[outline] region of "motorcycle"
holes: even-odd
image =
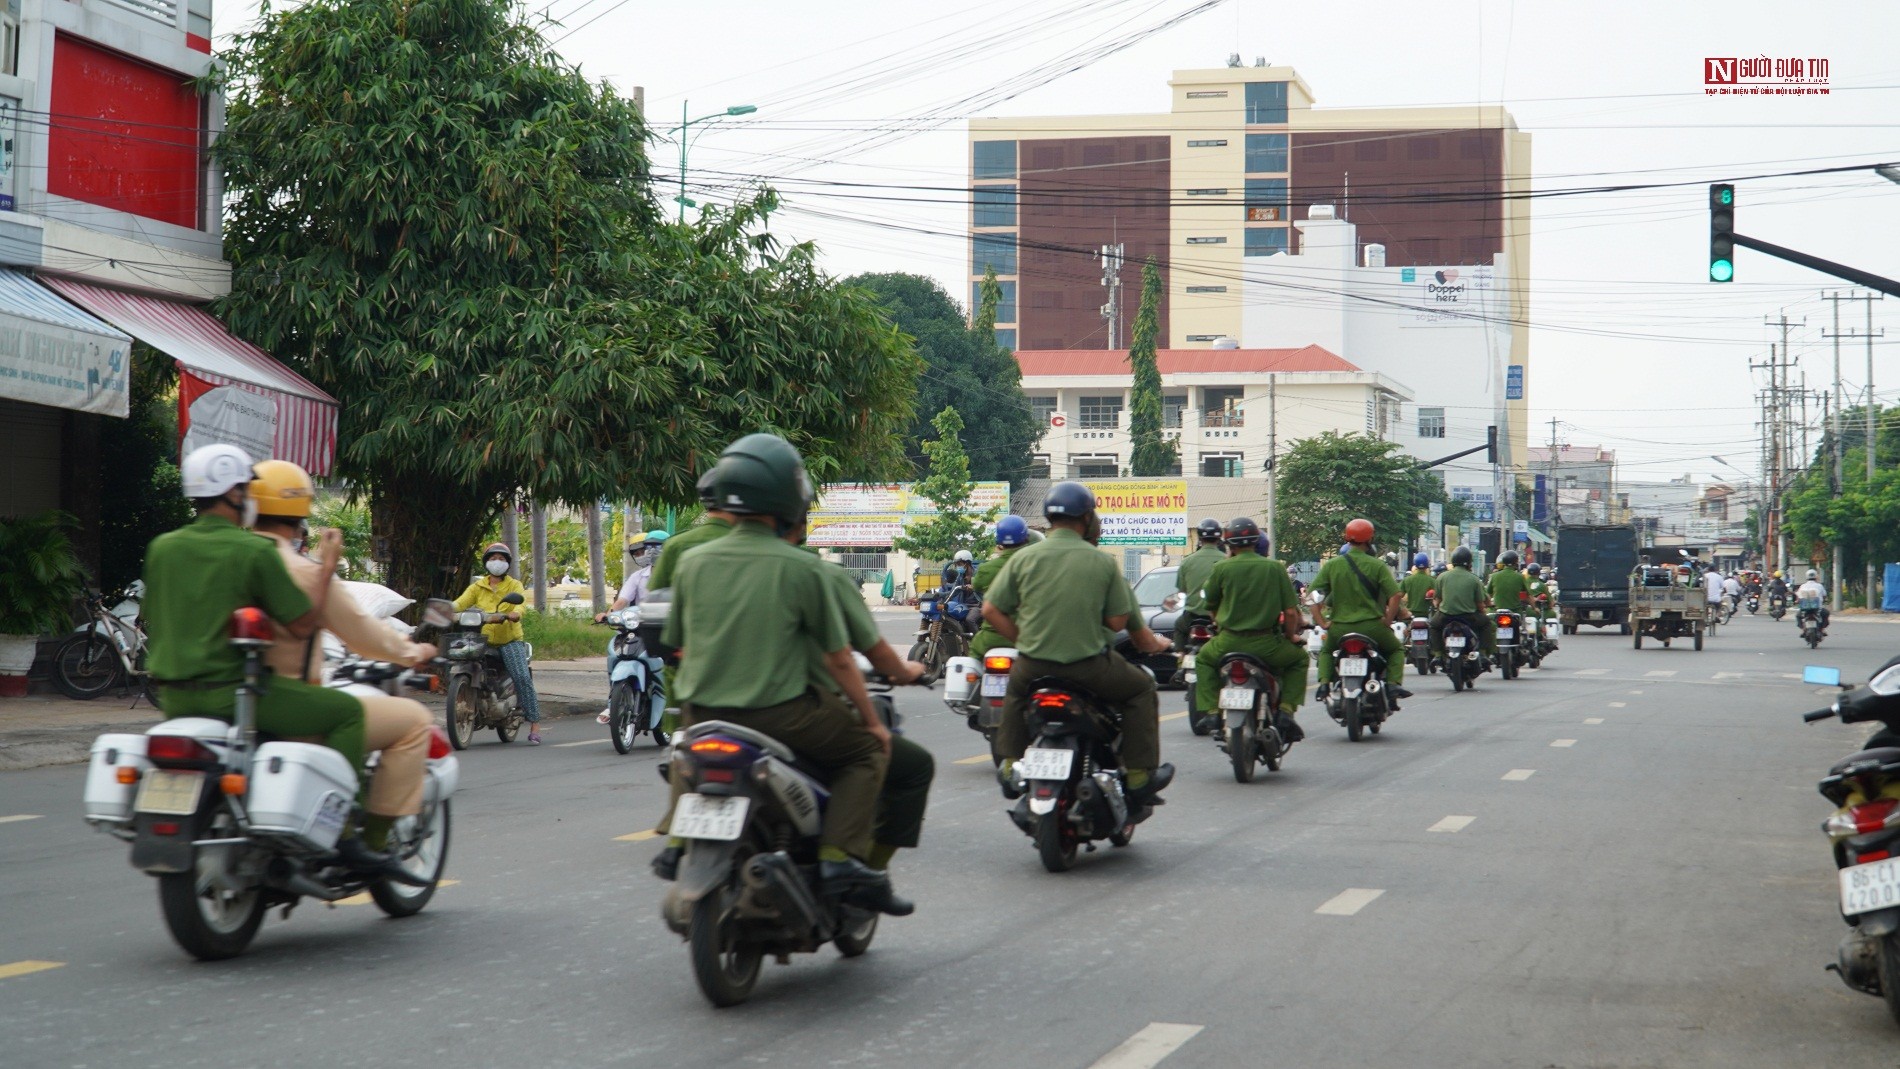
[[[677,876],[664,899],[662,913],[668,928],[687,942],[695,976],[702,993],[716,1006],[735,1006],[750,997],[767,954],[787,962],[789,954],[814,952],[832,942],[847,959],[865,954],[875,934],[880,914],[850,901],[850,894],[826,887],[819,875],[818,841],[830,792],[788,746],[764,734],[729,722],[714,720],[696,723],[678,734],[668,764],[682,772],[689,791],[680,797],[670,827],[671,834],[686,841]],[[887,725],[896,730],[897,719],[887,687],[874,687],[873,701]]]
[[[944,701],[953,713],[964,716],[969,727],[983,735],[990,746],[993,764],[1001,764],[995,746],[995,738],[999,726],[1010,673],[1018,651],[1012,648],[999,647],[988,651],[981,661],[968,657],[951,658],[946,668]]]
[[[1422,675],[1433,674],[1438,668],[1431,652],[1430,633],[1430,619],[1424,616],[1410,617],[1409,626],[1395,621],[1394,627],[1400,638],[1407,645],[1407,661],[1414,671]]]
[[[1284,739],[1275,720],[1280,701],[1279,682],[1263,662],[1250,654],[1235,652],[1224,655],[1217,669],[1225,679],[1217,699],[1225,720],[1224,749],[1230,755],[1235,782],[1246,783],[1253,781],[1256,764],[1265,764],[1270,771],[1279,771],[1284,756],[1292,744]]]
[[[1331,718],[1345,726],[1349,740],[1359,742],[1367,729],[1376,736],[1392,712],[1383,681],[1386,667],[1384,657],[1375,643],[1364,634],[1350,633],[1341,639],[1333,653],[1335,681],[1327,695],[1326,708]]]
[[[97,698],[116,685],[137,690],[137,696],[156,709],[156,691],[144,667],[147,639],[138,610],[142,582],[134,582],[137,589],[116,607],[110,606],[106,597],[89,593],[85,599],[89,621],[57,646],[52,658],[52,680],[63,694],[78,701]]]
[[[1190,624],[1188,638],[1180,655],[1180,676],[1184,681],[1188,692],[1189,720],[1190,729],[1195,736],[1207,736],[1219,720],[1220,714],[1213,710],[1198,710],[1194,705],[1198,674],[1196,659],[1200,650],[1213,637],[1213,624],[1207,620],[1198,620]]]
[[[1505,680],[1518,678],[1521,665],[1527,658],[1527,651],[1520,643],[1519,632],[1523,623],[1521,615],[1513,611],[1505,610],[1491,613],[1496,630],[1497,659],[1501,675]]]
[[[1490,666],[1478,637],[1472,626],[1462,619],[1449,619],[1444,624],[1443,639],[1446,650],[1444,663],[1445,673],[1452,682],[1454,693],[1472,687],[1477,676],[1489,670]]]
[[[450,800],[459,779],[459,765],[439,727],[430,741],[421,812],[395,821],[388,847],[417,885],[347,870],[334,847],[357,818],[358,776],[347,758],[326,746],[261,737],[256,728],[256,703],[266,677],[262,653],[271,644],[272,626],[262,610],[244,607],[232,615],[229,641],[244,657],[232,722],[195,716],[169,719],[140,734],[101,734],[92,745],[83,801],[86,822],[131,844],[131,865],[157,878],[161,914],[175,943],[198,960],[234,958],[249,946],[269,909],[282,906],[286,915],[306,896],[331,903],[364,892],[391,917],[411,916],[426,906],[439,884],[450,843]],[[395,693],[404,687],[427,688],[436,677],[383,663],[355,661],[332,684],[349,691]]]
[[[643,613],[635,606],[607,613],[606,624],[616,631],[609,643],[609,653],[613,659],[608,706],[608,726],[612,743],[617,753],[628,754],[639,734],[649,734],[660,748],[666,748],[670,735],[661,727],[666,701],[664,674],[649,665],[646,645],[639,634]]]
[[[489,646],[480,628],[504,621],[504,614],[487,614],[476,607],[458,612],[451,622],[445,655],[448,660],[446,717],[449,740],[456,750],[466,749],[477,731],[492,727],[502,743],[514,742],[524,718],[518,706],[515,688],[497,649]],[[518,605],[525,601],[518,592],[503,596],[503,604]]]
[[[1797,609],[1797,624],[1800,630],[1800,636],[1812,649],[1818,647],[1824,636],[1820,620],[1820,605],[1817,599],[1811,602],[1805,600]]]
[[[931,685],[941,677],[950,658],[966,656],[968,648],[968,636],[964,622],[952,611],[963,602],[956,600],[965,587],[949,593],[940,591],[919,601],[920,625],[906,659],[925,665],[925,675],[918,681],[923,685]]]
[[[1095,851],[1094,840],[1105,839],[1118,848],[1131,842],[1135,826],[1152,816],[1152,807],[1131,801],[1119,755],[1121,728],[1118,717],[1077,686],[1052,678],[1037,679],[1025,709],[1026,727],[1033,741],[1014,765],[1013,789],[1024,795],[1008,813],[1012,821],[1035,843],[1043,867],[1057,874],[1073,867],[1079,848]]]
[[[1785,597],[1779,594],[1771,594],[1769,598],[1769,611],[1771,618],[1778,622],[1785,616],[1787,608]]]
[[[1746,596],[1745,602],[1747,610],[1751,616],[1757,614],[1760,607],[1760,593],[1755,591],[1750,591]]]
[[[1838,872],[1839,909],[1850,930],[1838,946],[1837,961],[1828,965],[1852,990],[1883,998],[1896,1021],[1900,1021],[1900,858],[1894,855],[1900,848],[1900,658],[1888,661],[1865,686],[1850,689],[1841,683],[1839,670],[1809,666],[1803,682],[1842,687],[1844,692],[1828,708],[1804,714],[1805,723],[1834,717],[1847,724],[1877,721],[1885,726],[1866,741],[1866,748],[1833,765],[1817,789],[1837,810],[1821,826],[1831,843]]]

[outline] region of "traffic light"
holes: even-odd
[[[1710,221],[1711,233],[1709,277],[1712,282],[1726,283],[1732,281],[1734,274],[1733,250],[1734,218],[1734,185],[1724,183],[1710,185]]]
[[[1496,426],[1487,426],[1486,463],[1495,466],[1498,462],[1498,430]]]

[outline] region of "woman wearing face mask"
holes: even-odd
[[[505,544],[497,542],[486,547],[483,552],[485,576],[474,581],[454,603],[457,611],[475,607],[486,613],[503,615],[504,621],[484,627],[483,632],[489,646],[497,648],[516,689],[518,704],[530,726],[528,744],[537,745],[542,741],[538,727],[541,718],[533,682],[529,669],[529,654],[521,623],[522,615],[518,607],[505,604],[502,599],[512,592],[527,597],[524,585],[508,574],[512,563],[512,553]]]
[[[636,606],[645,600],[653,567],[668,536],[667,531],[656,529],[642,536],[640,540],[629,542],[627,548],[631,566],[615,600],[607,612],[615,612],[630,606]],[[664,664],[656,657],[647,657],[648,667],[654,673],[661,671]],[[602,710],[597,716],[597,722],[603,724],[610,723],[610,707]],[[611,678],[617,660],[610,646],[608,657],[608,671]],[[595,614],[596,624],[605,622],[608,613]],[[663,701],[663,694],[656,688],[653,693],[655,701]]]

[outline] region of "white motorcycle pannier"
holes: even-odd
[[[960,704],[972,700],[980,683],[983,671],[981,662],[975,658],[963,656],[949,658],[944,672],[945,689],[944,698],[947,703]]]
[[[143,734],[105,734],[96,738],[92,746],[84,793],[84,817],[91,822],[122,823],[130,819],[139,781],[121,783],[118,777],[121,766],[135,768],[141,778],[152,766],[146,758],[148,737]]]
[[[259,746],[252,768],[247,803],[252,830],[313,850],[324,851],[333,848],[350,816],[358,783],[353,767],[339,752],[321,745],[287,742],[270,742]]]

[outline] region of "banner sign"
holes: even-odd
[[[68,327],[21,316],[0,314],[0,396],[25,402],[115,417],[127,417],[130,358],[130,339],[88,334]]]
[[[808,545],[833,548],[890,547],[910,523],[937,515],[935,504],[915,491],[915,483],[877,484],[852,483],[823,485],[808,521]],[[999,481],[975,483],[966,509],[978,516],[996,508],[1000,517],[1009,508],[1009,483]]]
[[[255,462],[274,457],[278,419],[277,402],[271,397],[234,386],[217,386],[199,394],[186,408],[181,453],[188,454],[195,449],[208,444],[228,444],[240,448]]]
[[[1081,480],[1095,496],[1102,525],[1101,545],[1187,546],[1186,482],[1182,479],[1155,480]]]

